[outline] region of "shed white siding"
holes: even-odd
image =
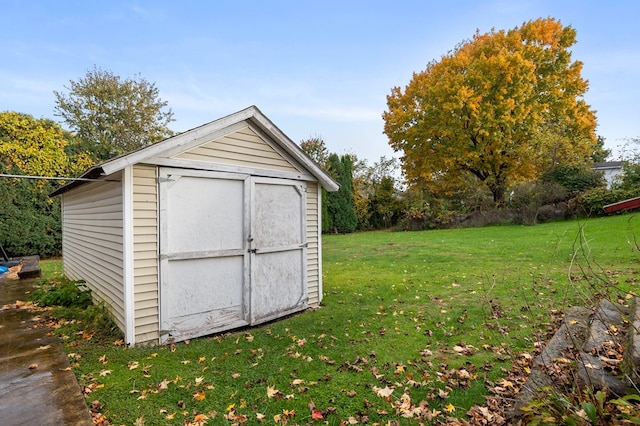
[[[199,146],[175,156],[174,158],[240,166],[244,168],[253,167],[251,168],[274,170],[286,172],[299,173],[299,171],[272,146],[255,131],[248,126],[240,130]]]
[[[321,260],[319,243],[320,239],[319,230],[319,215],[318,206],[320,186],[315,182],[311,182],[307,184],[307,195],[306,199],[307,209],[306,225],[307,257],[307,283],[309,303],[309,307],[318,307],[321,300],[320,277],[321,266],[320,264]]]
[[[159,337],[159,306],[158,285],[159,281],[158,264],[158,214],[157,185],[157,167],[150,165],[136,165],[133,169],[133,206],[134,294],[135,342],[157,341]]]
[[[82,186],[64,196],[62,221],[63,233],[63,264],[65,274],[72,279],[87,281],[90,285],[94,298],[105,303],[109,307],[118,326],[124,330],[125,319],[124,308],[123,233],[123,217],[122,186],[121,182],[111,182],[113,180],[120,180],[122,174],[118,173],[110,177],[110,182],[102,182]]]

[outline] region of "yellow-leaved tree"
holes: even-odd
[[[384,112],[385,132],[393,149],[403,154],[401,160],[409,185],[427,188],[435,193],[447,194],[480,183],[488,187],[497,206],[503,203],[505,191],[510,184],[535,178],[557,164],[585,164],[597,146],[595,113],[583,99],[589,83],[581,76],[582,62],[572,60],[569,48],[576,42],[576,31],[551,18],[528,21],[515,29],[478,33],[439,60],[429,63],[424,71],[415,74],[405,89],[394,87],[387,99],[388,110]]]
[[[94,163],[87,153],[76,154],[67,152],[73,141],[73,135],[62,129],[60,125],[49,119],[37,119],[27,114],[9,111],[0,112],[0,185],[0,243],[9,254],[17,257],[27,255],[56,256],[60,254],[61,242],[60,199],[47,196],[63,182],[46,179],[33,179],[28,177],[74,177]]]

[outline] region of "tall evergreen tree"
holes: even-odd
[[[333,232],[352,232],[356,229],[357,219],[353,204],[352,187],[352,170],[353,164],[350,155],[344,155],[340,157],[336,154],[331,154],[328,159],[329,165],[329,171],[340,185],[340,189],[335,192],[327,193],[327,207],[329,219],[332,223],[332,228]]]

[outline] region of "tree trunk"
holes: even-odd
[[[487,184],[493,196],[494,204],[495,202],[496,207],[502,207],[504,204],[505,185],[504,182],[495,182],[493,183],[489,183]]]

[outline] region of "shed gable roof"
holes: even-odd
[[[213,141],[217,141],[250,125],[266,135],[276,146],[304,168],[309,173],[316,178],[327,191],[335,191],[340,187],[330,176],[311,159],[255,106],[251,106],[245,109],[151,145],[114,158],[93,167],[84,173],[80,179],[97,179],[104,176],[108,176],[122,170],[127,166],[145,162],[157,157],[180,156],[198,147],[205,146]],[[56,190],[51,196],[59,195],[87,182],[79,179],[70,183]]]

